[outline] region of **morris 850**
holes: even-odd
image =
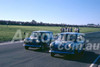
[[[50,44],[53,39],[53,33],[49,31],[33,31],[29,38],[25,38],[24,41],[24,45],[25,49],[28,49],[30,47],[35,48],[36,47],[41,49],[45,49],[45,48],[49,47]]]
[[[50,44],[50,48],[49,53],[50,51],[52,57],[53,56],[56,54],[77,54],[83,52],[85,47],[85,41],[84,34],[83,33],[69,32],[66,32],[58,34],[58,39],[53,42]]]

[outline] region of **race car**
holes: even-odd
[[[50,51],[52,57],[53,56],[56,54],[77,54],[83,52],[84,52],[85,46],[85,35],[83,33],[71,32],[65,32],[63,33],[59,33],[58,35],[58,39],[53,42],[50,44],[50,48],[49,53]]]
[[[29,38],[25,38],[24,41],[24,45],[25,49],[29,49],[29,47],[34,48],[40,48],[42,50],[49,47],[50,44],[53,39],[53,32],[49,31],[33,31]]]

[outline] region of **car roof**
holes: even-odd
[[[59,34],[76,34],[80,35],[81,33],[81,35],[85,33],[83,33],[73,32],[64,32]]]
[[[32,32],[37,32],[48,33],[54,33],[50,31],[34,31]]]

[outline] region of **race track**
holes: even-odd
[[[78,57],[74,58],[71,56],[66,56],[66,57],[59,55],[54,56],[56,57],[51,57],[49,52],[48,54],[48,50],[43,51],[39,51],[41,50],[34,48],[36,49],[31,48],[33,49],[25,50],[23,46],[23,41],[22,43],[18,42],[20,43],[15,43],[11,44],[9,43],[4,45],[0,45],[0,67],[97,67],[100,62],[100,58],[97,59],[98,56],[99,58],[100,52],[100,47],[99,50],[95,50],[85,51],[85,53],[82,57]],[[85,38],[89,39],[90,42],[95,43],[99,43],[100,41],[100,33],[98,32],[96,33],[90,33],[86,34],[87,37]],[[96,61],[95,63],[93,62]]]

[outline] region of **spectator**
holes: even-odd
[[[67,31],[67,26],[66,28],[66,33]]]
[[[24,36],[26,33],[27,32],[24,32]]]
[[[66,32],[66,28],[64,28],[64,32]]]
[[[72,32],[72,27],[70,27],[70,32]]]
[[[67,32],[69,32],[69,26],[67,29]]]
[[[62,32],[64,32],[64,28],[62,28]]]
[[[77,29],[78,34],[80,31],[79,26]]]
[[[77,28],[75,26],[74,32],[77,32]]]
[[[64,32],[64,28],[63,27],[59,30],[62,32]]]

